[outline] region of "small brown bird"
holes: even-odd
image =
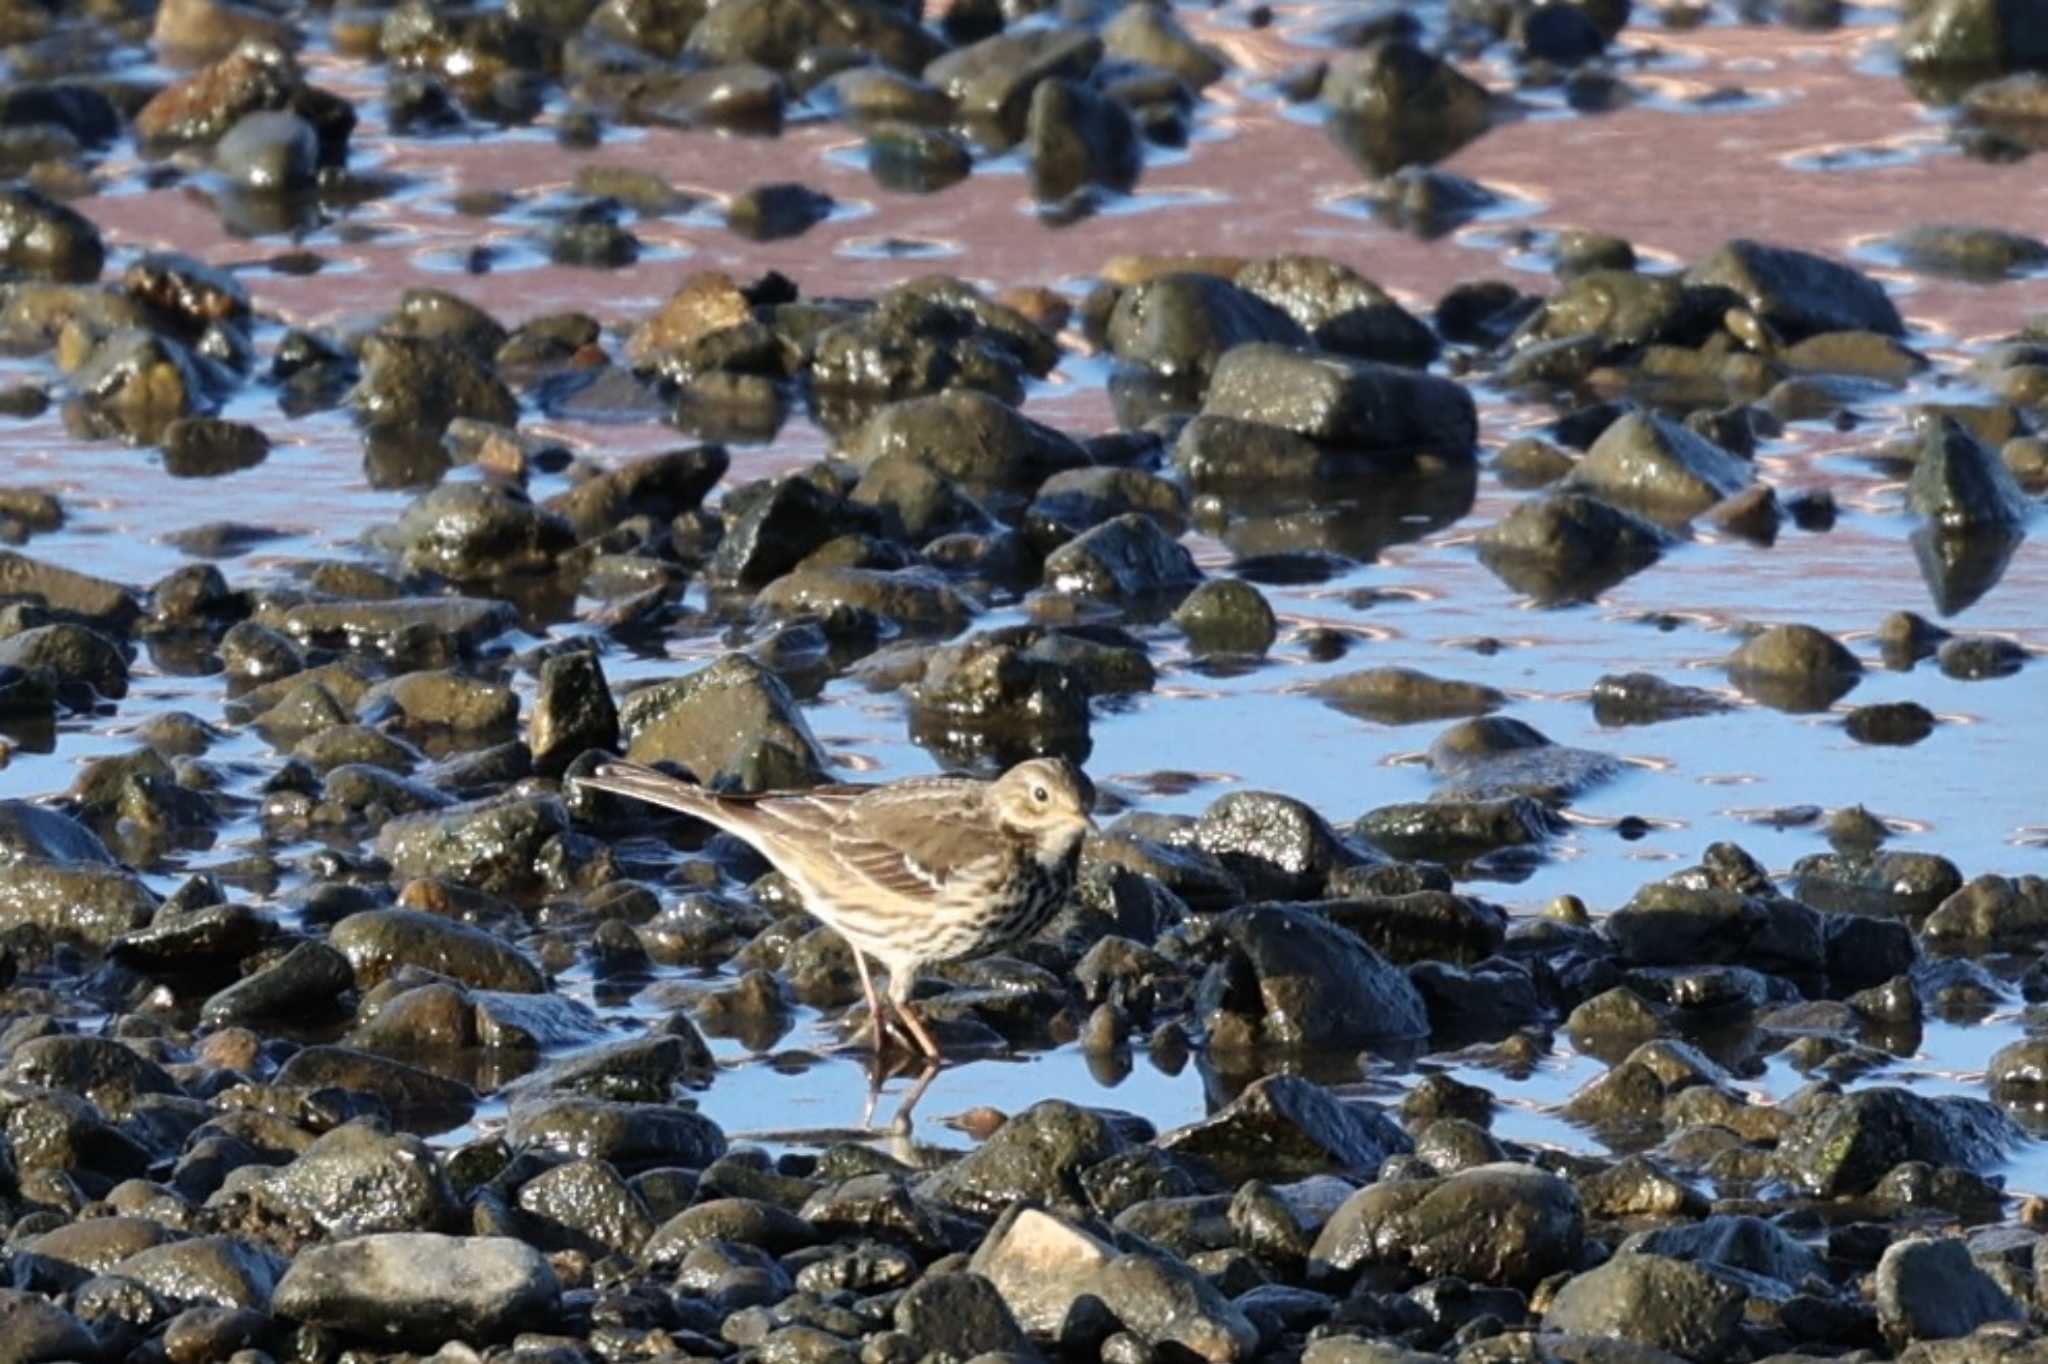
[[[874,957],[889,973],[887,1000],[929,1060],[940,1060],[940,1048],[907,1007],[917,969],[928,963],[977,956],[1032,936],[1052,917],[1073,886],[1083,838],[1092,828],[1093,786],[1065,760],[1040,758],[1017,764],[993,782],[958,776],[917,777],[883,785],[834,785],[799,791],[738,795],[717,793],[636,764],[609,761],[581,780],[584,785],[684,812],[748,842],[796,886],[809,913],[841,934],[853,948],[880,1053],[883,1044],[884,1015],[865,958]]]

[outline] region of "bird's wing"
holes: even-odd
[[[822,835],[856,796],[876,788],[857,785],[830,785],[799,793],[730,794],[717,792],[637,763],[612,761],[599,765],[591,774],[578,778],[579,784],[614,794],[626,796],[694,816],[742,838],[805,831]]]
[[[840,864],[880,888],[904,896],[923,897],[945,888],[967,868],[984,866],[1002,850],[987,822],[984,784],[970,779],[938,777],[898,783],[869,791],[846,805],[844,815],[831,826],[830,849]]]

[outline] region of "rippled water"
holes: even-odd
[[[2048,220],[2048,178],[1963,157],[1889,65],[1887,10],[1856,10],[1843,30],[1814,36],[1717,20],[1687,33],[1632,26],[1615,65],[1640,98],[1609,114],[1574,115],[1555,92],[1523,91],[1523,112],[1446,163],[1501,196],[1501,206],[1433,241],[1382,224],[1361,206],[1362,181],[1307,112],[1276,100],[1270,77],[1319,52],[1315,32],[1336,6],[1294,3],[1257,32],[1226,8],[1199,27],[1238,67],[1208,94],[1188,149],[1155,157],[1134,195],[1065,228],[1040,222],[1023,179],[1000,164],[937,196],[895,196],[876,187],[844,127],[801,124],[773,143],[655,130],[614,130],[594,153],[561,151],[545,127],[425,140],[384,135],[375,73],[315,49],[312,78],[360,101],[355,169],[392,177],[397,187],[296,238],[227,238],[203,180],[149,189],[135,162],[104,165],[105,193],[80,205],[118,245],[109,272],[142,252],[170,247],[243,270],[268,332],[374,313],[410,284],[453,288],[507,322],[574,307],[625,327],[654,308],[687,270],[784,271],[810,293],[866,293],[938,269],[988,285],[1051,284],[1078,297],[1109,258],[1127,252],[1328,253],[1422,310],[1454,282],[1490,276],[1545,289],[1547,242],[1568,226],[1625,236],[1652,268],[1676,268],[1737,234],[1853,258],[1888,284],[1941,375],[2048,304],[2048,278],[1981,286],[1906,274],[1873,243],[1918,221],[1955,221],[2027,231]],[[1408,665],[1505,689],[1512,714],[1560,741],[1623,758],[1626,775],[1574,805],[1570,832],[1520,879],[1468,887],[1525,913],[1568,891],[1604,911],[1720,838],[1736,840],[1777,871],[1825,845],[1815,827],[1773,823],[1778,807],[1865,804],[1900,831],[1895,845],[1943,852],[1968,874],[2048,871],[2042,670],[1979,683],[1879,667],[1869,633],[1891,609],[1934,611],[1911,550],[1901,484],[1866,457],[1916,401],[1967,402],[1985,395],[1933,380],[1857,405],[1854,429],[1800,422],[1759,450],[1759,471],[1781,492],[1830,488],[1843,514],[1826,535],[1789,530],[1771,550],[1705,533],[1588,606],[1535,608],[1478,564],[1470,541],[1520,497],[1482,473],[1473,510],[1448,528],[1417,524],[1370,562],[1323,584],[1266,588],[1286,624],[1335,626],[1357,641],[1345,660],[1317,664],[1285,638],[1264,666],[1220,675],[1162,643],[1160,688],[1096,718],[1091,773],[1145,809],[1194,812],[1232,787],[1284,789],[1340,821],[1431,789],[1417,758],[1437,727],[1384,727],[1340,714],[1301,693],[1317,677],[1370,665]],[[31,548],[42,558],[139,583],[188,561],[166,533],[227,518],[273,532],[223,568],[240,582],[314,555],[354,554],[367,527],[394,518],[412,492],[383,485],[342,413],[287,422],[255,387],[226,412],[263,424],[277,445],[264,465],[218,481],[172,480],[154,451],[73,439],[58,413],[0,428],[4,480],[60,490],[72,519]],[[1832,714],[1789,715],[1748,703],[1716,719],[1607,731],[1594,722],[1586,691],[1601,674],[1644,670],[1734,694],[1717,668],[1747,622],[1802,621],[1842,635],[1873,667],[1843,705],[1914,698],[1943,717],[1933,737],[1910,750],[1855,745]],[[1200,1115],[1222,1086],[1196,1062],[1168,1075],[1140,1055],[1122,1076],[1069,1050],[946,1071],[921,1110],[933,1115],[1057,1094],[1137,1109],[1168,1125]],[[853,1060],[821,1056],[830,1036],[810,1013],[779,1046],[817,1051],[761,1060],[729,1040],[716,1047],[732,1065],[702,1100],[732,1132],[841,1126],[858,1120],[867,1080]],[[606,272],[551,266],[535,241],[591,162],[657,170],[706,206],[629,223],[646,248],[634,267]],[[218,684],[161,671],[145,658],[118,714],[66,723],[51,754],[21,750],[0,774],[0,796],[61,790],[84,759],[129,749],[135,729],[164,708],[218,716]],[[909,740],[899,702],[840,680],[814,702],[812,727],[850,767],[879,779],[929,770],[933,760]],[[1532,1075],[1480,1072],[1466,1060],[1391,1058],[1363,1087],[1421,1063],[1471,1071],[1510,1104],[1497,1127],[1508,1137],[1584,1144],[1544,1107],[1601,1070],[1562,1041]],[[838,199],[836,215],[797,240],[752,244],[725,231],[715,205],[773,167]],[[1948,622],[2048,652],[2048,551],[2038,534],[2019,549],[1998,588]],[[1937,1091],[1979,1092],[1983,1063],[2016,1027],[2004,1013],[1974,1027],[1930,1023],[1919,1054],[1876,1076]],[[1100,362],[1073,354],[1030,398],[1033,415],[1083,433],[1113,426]],[[659,423],[577,424],[535,417],[530,428],[608,461],[678,444],[680,433]],[[731,483],[820,456],[824,437],[797,419],[767,445],[736,449]],[[606,657],[613,682],[678,673],[731,640],[678,639],[665,657]],[[1481,389],[1483,444],[1492,449],[1554,416]],[[180,873],[234,859],[247,828],[186,859]],[[318,251],[325,267],[305,276],[264,264],[286,248]],[[1776,1060],[1748,1084],[1780,1098],[1803,1080]],[[2030,1151],[2014,1167],[2016,1185],[2048,1191],[2048,1161]],[[457,203],[491,191],[511,196],[504,212],[471,217]],[[244,732],[213,751],[222,764],[266,752]],[[0,383],[51,376],[38,360],[0,363]],[[1233,546],[1197,535],[1204,566],[1227,565]],[[1478,73],[1505,91],[1512,73],[1497,64]],[[1616,830],[1630,815],[1648,823],[1640,838]],[[491,269],[467,272],[481,246]]]

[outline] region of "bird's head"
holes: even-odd
[[[1090,814],[1095,796],[1092,784],[1076,766],[1060,758],[1040,758],[1026,761],[1009,769],[990,788],[990,801],[998,823],[1006,830],[1061,853],[1078,844],[1081,838],[1096,827]]]

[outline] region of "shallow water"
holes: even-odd
[[[363,101],[355,169],[397,176],[402,186],[294,239],[224,237],[202,179],[152,190],[118,150],[102,168],[107,192],[80,205],[117,243],[110,274],[142,251],[170,248],[238,267],[276,331],[374,313],[408,285],[451,287],[506,321],[576,307],[625,326],[655,308],[685,271],[785,272],[810,293],[866,293],[938,269],[989,285],[1052,284],[1079,296],[1103,261],[1123,252],[1308,250],[1340,257],[1419,310],[1456,281],[1491,276],[1546,288],[1545,242],[1572,225],[1623,235],[1654,268],[1688,262],[1736,234],[1851,257],[1886,281],[1941,372],[2048,306],[2048,277],[1981,286],[1909,275],[1872,243],[1915,222],[1954,221],[2026,231],[2048,220],[2048,179],[1963,157],[1889,64],[1889,11],[1865,8],[1840,32],[1814,36],[1720,20],[1677,34],[1640,15],[1614,65],[1641,98],[1614,113],[1574,115],[1554,93],[1526,92],[1523,119],[1492,130],[1444,166],[1500,193],[1504,206],[1430,242],[1378,223],[1360,207],[1361,180],[1306,111],[1277,103],[1269,78],[1320,51],[1313,32],[1337,6],[1294,3],[1258,32],[1227,8],[1199,28],[1239,65],[1209,96],[1187,150],[1155,156],[1134,196],[1062,229],[1038,222],[1024,180],[999,164],[936,196],[899,196],[877,188],[844,127],[812,123],[771,142],[654,130],[613,130],[595,153],[564,152],[541,128],[426,140],[383,135],[375,72],[315,50],[312,78]],[[1466,888],[1526,913],[1569,891],[1602,912],[1722,838],[1739,842],[1776,871],[1826,846],[1816,827],[1773,824],[1779,807],[1865,804],[1899,831],[1893,846],[1940,851],[1969,874],[2048,872],[2041,664],[1999,682],[1884,670],[1869,633],[1894,608],[1935,613],[1910,547],[1901,485],[1862,456],[1901,427],[1907,403],[1983,396],[1926,382],[1858,405],[1855,429],[1805,422],[1759,448],[1759,471],[1780,490],[1831,489],[1842,515],[1828,534],[1787,530],[1771,550],[1705,533],[1588,605],[1545,610],[1520,597],[1477,563],[1470,541],[1521,497],[1482,472],[1472,510],[1324,583],[1264,588],[1287,624],[1335,626],[1355,639],[1344,660],[1314,663],[1284,636],[1265,665],[1227,676],[1199,666],[1162,633],[1158,690],[1096,717],[1090,772],[1141,809],[1196,812],[1228,788],[1275,788],[1310,800],[1335,822],[1432,789],[1418,756],[1440,726],[1387,727],[1346,716],[1301,693],[1318,676],[1399,664],[1494,685],[1513,697],[1504,714],[1624,760],[1624,776],[1578,801],[1550,859]],[[264,390],[252,386],[225,413],[262,423],[277,447],[262,466],[218,480],[172,480],[153,451],[68,436],[60,413],[0,428],[4,479],[62,493],[72,519],[30,549],[48,560],[141,584],[188,560],[166,533],[225,518],[276,532],[222,567],[237,582],[315,555],[360,554],[363,531],[398,514],[413,490],[383,486],[343,413],[283,422]],[[535,237],[587,162],[652,168],[711,204],[771,174],[831,192],[842,211],[797,240],[755,245],[726,232],[710,208],[629,223],[644,243],[639,264],[609,272],[550,266]],[[1913,698],[1945,721],[1922,745],[1900,750],[1850,742],[1834,714],[1788,715],[1740,699],[1718,669],[1749,622],[1802,621],[1843,636],[1871,667],[1847,705]],[[1169,1075],[1139,1053],[1122,1076],[1068,1049],[945,1071],[922,1104],[928,1116],[1057,1096],[1124,1107],[1176,1126],[1228,1096],[1196,1061]],[[701,1101],[728,1131],[771,1134],[857,1122],[868,1080],[851,1058],[769,1061],[719,1040],[725,1071]],[[163,672],[145,658],[116,714],[64,724],[51,753],[21,749],[0,775],[0,797],[58,792],[84,759],[130,748],[134,729],[165,708],[218,718],[217,684]],[[880,779],[930,770],[934,760],[908,739],[899,702],[839,679],[812,705],[812,727],[853,772]],[[1592,1144],[1547,1109],[1602,1068],[1564,1042],[1526,1078],[1439,1059],[1502,1096],[1501,1135],[1564,1145]],[[1600,675],[1641,670],[1724,691],[1740,708],[1720,717],[1609,731],[1595,723],[1586,692]],[[1917,1053],[1858,1080],[1979,1094],[1985,1060],[2019,1029],[2005,1012],[1975,1027],[1931,1022]],[[1946,623],[2048,649],[2048,549],[2035,529],[1994,590]],[[1040,418],[1084,433],[1113,426],[1101,363],[1073,352],[1029,404]],[[576,424],[536,416],[526,424],[605,461],[683,443],[662,423]],[[826,438],[796,418],[768,445],[737,448],[729,484],[822,455]],[[678,638],[663,658],[606,657],[613,683],[682,672],[733,641]],[[1483,444],[1494,449],[1554,415],[1481,390]],[[2048,1192],[2048,1149],[2016,1156],[2014,1187]],[[834,1035],[814,1012],[777,1045],[824,1053]],[[1806,1079],[1776,1060],[1745,1084],[1782,1099]],[[319,251],[325,268],[297,276],[261,264],[291,246]],[[180,874],[234,859],[248,828],[182,860]],[[463,215],[456,198],[505,190],[516,202],[492,218]],[[268,751],[243,731],[211,753],[223,765]],[[1206,568],[1231,562],[1230,536],[1192,541]],[[0,362],[0,382],[50,376],[38,360]],[[960,1145],[967,1139],[925,1120],[919,1138]],[[493,252],[489,273],[464,270],[477,246]],[[1505,91],[1512,74],[1498,63],[1478,72]],[[1616,831],[1629,815],[1648,822],[1640,838]]]

